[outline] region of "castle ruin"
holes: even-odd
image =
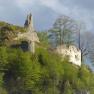
[[[72,45],[68,46],[64,44],[62,45],[61,45],[56,48],[56,52],[62,56],[62,57],[67,56],[68,56],[69,60],[69,62],[78,66],[81,66],[81,50],[76,47],[77,46]]]
[[[26,16],[28,17],[27,18],[25,22],[24,26],[27,32],[23,33],[18,33],[16,38],[14,39],[16,40],[18,40],[22,39],[27,41],[28,42],[29,50],[30,52],[35,53],[35,44],[40,42],[36,32],[35,31],[33,25],[33,21],[32,14],[30,14]]]

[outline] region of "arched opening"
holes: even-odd
[[[24,51],[28,51],[29,50],[29,46],[28,41],[21,41],[20,43],[11,45],[12,48],[19,48],[23,50]]]
[[[27,41],[22,41],[20,45],[21,49],[24,51],[28,51],[29,47],[28,45],[29,45]]]

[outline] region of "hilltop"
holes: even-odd
[[[30,51],[26,50],[25,51],[19,47],[17,45],[20,45],[22,40],[15,41],[14,38],[17,38],[19,35],[19,31],[21,35],[22,34],[27,34],[27,30],[26,28],[14,25],[4,22],[0,22],[0,93],[3,94],[86,94],[88,93],[93,94],[94,92],[94,74],[90,68],[84,64],[83,64],[80,66],[76,66],[75,64],[71,64],[69,61],[69,58],[66,56],[61,58],[60,54],[58,54],[52,49],[54,48],[49,49],[49,44],[48,40],[47,32],[40,32],[39,31],[38,36],[40,40],[40,44],[35,46],[36,53],[31,53]],[[31,41],[28,41],[26,45],[26,42],[24,46],[25,48],[27,46],[28,49],[28,43]],[[36,31],[32,31],[30,26],[31,33]],[[70,47],[73,48],[73,47],[74,46]]]

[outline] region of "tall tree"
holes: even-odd
[[[90,62],[94,64],[94,33],[92,32],[85,32],[84,36],[87,41],[87,46],[88,54],[87,55],[90,61]]]
[[[74,31],[75,33],[77,26],[77,25],[75,21],[69,17],[62,15],[64,16],[61,16],[57,19],[56,20],[54,24],[53,23],[53,28],[49,30],[50,32],[50,37],[52,40],[53,41],[57,44],[56,45],[68,44],[72,44],[73,42],[73,38],[72,40],[73,34]]]
[[[76,43],[78,47],[81,51],[81,57],[82,61],[84,61],[86,56],[90,55],[89,54],[90,47],[89,49],[90,42],[88,41],[88,37],[90,40],[89,36],[90,34],[89,33],[91,32],[87,32],[86,28],[84,24],[78,22],[77,25],[78,23],[77,33],[76,31],[76,36],[77,40]]]

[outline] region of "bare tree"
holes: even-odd
[[[64,16],[61,16],[57,19],[56,20],[54,24],[53,23],[53,28],[49,30],[50,32],[50,38],[52,38],[52,41],[55,41],[53,42],[57,44],[54,46],[65,44],[69,44],[67,45],[73,44],[77,46],[81,51],[81,54],[82,62],[87,55],[88,57],[89,51],[89,47],[88,49],[89,45],[88,46],[89,42],[86,36],[86,29],[84,24],[78,22],[73,19],[69,18],[71,17],[66,16],[62,15]]]
[[[81,51],[81,58],[83,62],[84,58],[85,57],[89,54],[88,45],[89,47],[86,35],[86,30],[84,25],[82,24],[78,24],[78,30],[77,28],[78,33],[77,31],[78,40],[77,45],[78,43],[78,47]]]
[[[87,32],[84,34],[86,41],[87,39],[87,43],[88,47],[87,46],[88,50],[88,54],[87,54],[90,61],[90,62],[94,63],[94,33],[92,32]]]
[[[49,30],[51,34],[50,33],[52,40],[54,38],[56,44],[59,45],[66,44],[70,44],[74,42],[72,41],[74,41],[72,37],[73,37],[73,31],[74,33],[77,29],[77,25],[76,22],[72,19],[70,17],[66,16],[62,15],[64,16],[61,16],[57,19],[56,20],[54,24],[53,23],[53,28]]]

